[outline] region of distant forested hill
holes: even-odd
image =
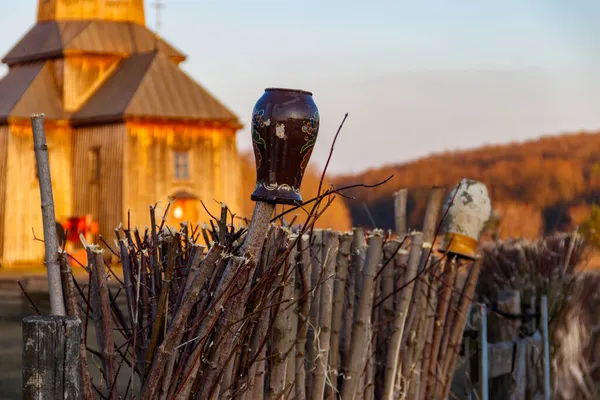
[[[385,179],[393,174],[393,178],[385,185],[372,189],[356,189],[349,193],[356,199],[346,200],[354,226],[373,226],[373,221],[378,228],[393,229],[393,193],[401,188],[409,188],[409,225],[416,228],[420,226],[429,188],[435,185],[445,186],[449,191],[463,177],[484,181],[490,190],[494,208],[502,214],[501,235],[531,237],[557,230],[570,229],[587,216],[591,205],[600,199],[600,133],[584,133],[544,137],[538,140],[497,146],[488,146],[473,150],[450,152],[432,155],[409,163],[385,166],[356,175],[331,178],[337,187],[359,183],[374,183]]]

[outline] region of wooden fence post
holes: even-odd
[[[23,363],[22,367],[23,399],[81,399],[79,350],[82,328],[81,322],[78,318],[55,316],[32,316],[23,319],[22,331],[23,345]]]
[[[536,346],[531,343],[527,345],[526,354],[527,363],[526,374],[526,399],[534,399],[538,391],[539,386],[538,377],[538,364],[540,360],[544,361],[541,356],[543,346]],[[526,291],[523,307],[526,314],[529,316],[528,321],[525,326],[526,328],[524,331],[525,336],[541,336],[541,331],[539,330],[537,321],[542,319],[535,317],[537,306],[536,296],[532,289],[530,292]]]
[[[518,340],[521,321],[517,319],[508,319],[498,313],[490,313],[488,320],[488,343],[512,342]],[[516,380],[512,372],[499,376],[489,378],[489,396],[490,400],[502,400],[511,398],[517,390]],[[520,292],[516,290],[504,290],[498,296],[496,303],[497,309],[501,312],[512,315],[521,315],[522,308]]]
[[[49,295],[52,315],[66,316],[65,303],[64,303],[58,255],[59,246],[56,228],[55,212],[49,161],[48,149],[44,127],[44,114],[36,114],[31,117],[35,154],[39,181],[44,239]]]
[[[473,377],[474,375],[472,369],[472,354],[471,347],[474,341],[471,339],[471,335],[464,335],[463,339],[463,343],[465,364],[465,371],[464,376],[466,377],[465,390],[464,396],[465,400],[472,400],[474,388],[473,383]],[[472,331],[473,327],[473,323],[475,319],[473,313],[473,304],[471,304],[468,309],[467,318],[469,328],[468,329]],[[475,344],[477,343],[475,340]]]
[[[479,375],[480,384],[479,389],[479,399],[488,400],[489,396],[488,383],[489,373],[488,366],[488,352],[487,329],[487,310],[485,304],[480,304],[480,319],[479,336],[478,340],[479,344],[480,359],[479,366],[480,370]]]
[[[542,330],[543,342],[543,353],[544,383],[544,400],[550,400],[551,396],[550,371],[551,366],[550,365],[551,362],[549,352],[549,338],[548,315],[548,307],[547,296],[543,295],[541,301]]]
[[[394,192],[395,226],[395,230],[398,237],[401,242],[404,239],[407,233],[407,206],[408,194],[407,189],[402,189],[395,193]]]

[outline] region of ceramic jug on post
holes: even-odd
[[[302,201],[300,193],[301,182],[316,142],[319,128],[319,112],[312,97],[312,93],[302,90],[273,88],[268,88],[263,95],[257,102],[253,111],[252,122],[252,140],[256,163],[257,181],[255,189],[251,196],[251,200],[271,203],[299,205]]]
[[[268,226],[276,204],[285,204],[298,205],[302,203],[300,188],[303,176],[316,142],[319,128],[319,113],[311,93],[303,90],[292,89],[268,88],[258,100],[253,110],[251,132],[256,164],[257,178],[255,189],[250,198],[256,202],[251,223],[241,251],[251,257],[258,259]]]
[[[459,183],[447,197],[444,208],[445,217],[443,223],[444,239],[438,251],[447,254],[469,259],[475,259],[477,246],[481,235],[492,212],[491,202],[487,188],[482,182],[470,179],[462,179]]]

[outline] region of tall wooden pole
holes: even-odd
[[[51,315],[66,316],[61,280],[58,253],[59,246],[56,229],[56,225],[53,196],[49,162],[48,149],[44,127],[44,114],[35,114],[31,116],[35,152],[40,189],[46,262],[51,311]]]

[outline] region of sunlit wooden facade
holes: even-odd
[[[38,4],[37,20],[41,22],[46,21],[58,21],[98,19],[121,22],[133,22],[141,25],[145,25],[144,0],[85,0],[81,1],[65,0],[40,0]]]
[[[207,216],[199,200],[215,210],[219,207],[212,199],[226,202],[234,211],[239,205],[239,168],[235,136],[241,125],[234,114],[178,67],[186,56],[145,28],[143,2],[104,0],[89,1],[39,0],[38,21],[2,60],[10,70],[0,81],[0,264],[4,267],[39,263],[43,257],[43,243],[34,240],[33,232],[41,238],[43,234],[33,141],[29,118],[32,113],[45,112],[57,220],[64,222],[70,217],[87,215],[99,223],[99,233],[110,240],[120,223],[144,227],[149,225],[149,205],[159,202],[163,211],[170,197],[177,199],[169,215],[169,224],[205,222]]]

